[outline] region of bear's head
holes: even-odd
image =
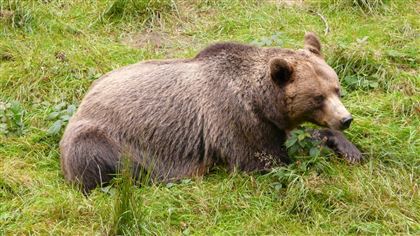
[[[305,44],[304,49],[299,50],[287,57],[275,57],[270,59],[269,64],[270,76],[276,87],[282,90],[281,102],[286,109],[287,117],[291,127],[298,125],[303,122],[308,121],[318,125],[341,130],[348,128],[353,119],[351,115],[344,106],[340,100],[340,86],[337,74],[323,59],[321,48],[321,44],[317,36],[313,33],[307,33],[305,36]]]

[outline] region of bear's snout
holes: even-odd
[[[336,95],[331,95],[333,96],[328,97],[325,102],[323,112],[321,116],[321,120],[325,121],[320,123],[322,123],[326,126],[332,129],[341,130],[343,130],[349,128],[351,123],[353,119],[351,115]]]

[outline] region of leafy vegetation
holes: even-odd
[[[49,114],[47,118],[49,120],[55,120],[55,122],[51,125],[47,131],[48,135],[54,135],[59,134],[62,129],[68,122],[72,115],[75,113],[76,109],[76,105],[71,104],[66,106],[66,102],[62,102],[58,104],[53,108],[54,111]]]
[[[20,104],[18,102],[14,101],[13,102],[3,103],[5,102],[0,102],[0,134],[10,135],[11,134],[22,135],[24,131],[24,125],[23,121],[24,111]]]
[[[257,39],[251,42],[251,44],[261,47],[271,47],[275,46],[280,47],[283,45],[283,42],[281,38],[282,34],[281,32],[277,32],[269,37],[263,37],[259,39]]]
[[[70,1],[52,0],[0,0],[0,234],[119,234],[184,235],[243,234],[256,235],[307,234],[420,234],[420,139],[419,135],[420,119],[419,36],[418,5],[417,1],[357,0],[288,1],[222,0],[218,1],[156,0]],[[303,130],[293,131],[286,145],[294,159],[292,164],[280,167],[267,174],[226,173],[225,169],[216,169],[206,177],[165,184],[146,183],[136,188],[123,168],[111,187],[98,188],[87,197],[71,185],[66,184],[60,170],[58,143],[63,128],[93,81],[110,70],[142,60],[174,57],[179,58],[191,57],[208,44],[218,41],[236,41],[266,46],[301,48],[305,31],[315,31],[320,35],[326,60],[335,68],[346,91],[343,101],[356,120],[346,135],[363,151],[366,161],[359,165],[349,165],[310,140]]]

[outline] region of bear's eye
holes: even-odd
[[[324,101],[325,97],[322,95],[319,95],[315,96],[315,101],[318,103],[322,103]]]
[[[339,96],[337,97],[342,97],[342,95],[339,88],[335,88],[335,93]]]

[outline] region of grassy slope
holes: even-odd
[[[245,232],[253,234],[306,233],[420,233],[420,204],[419,183],[420,171],[419,102],[420,98],[418,18],[419,4],[414,1],[390,1],[383,6],[374,6],[372,13],[352,5],[350,1],[326,1],[288,7],[278,3],[257,3],[250,1],[204,1],[192,3],[185,1],[161,1],[140,17],[134,15],[132,3],[113,12],[105,1],[12,1],[0,0],[2,13],[0,19],[0,102],[19,101],[26,112],[24,119],[27,131],[21,136],[0,136],[0,233],[85,234],[111,232],[113,225],[113,212],[116,194],[97,190],[87,199],[65,182],[60,172],[58,147],[59,135],[48,136],[45,131],[54,123],[46,118],[57,103],[78,104],[94,79],[112,69],[146,59],[172,57],[189,57],[213,41],[232,40],[248,43],[279,31],[285,47],[300,48],[304,31],[317,31],[321,36],[328,61],[335,66],[341,77],[355,75],[378,82],[378,87],[349,86],[344,102],[356,118],[347,135],[366,153],[367,163],[352,167],[334,158],[318,162],[320,168],[310,168],[302,172],[295,164],[277,175],[226,174],[222,169],[204,178],[170,186],[146,186],[134,189],[134,198],[141,198],[142,231],[157,234],[238,234]],[[159,48],[152,43],[141,43],[138,49],[122,44],[130,37],[139,38],[147,29],[157,33],[162,42]],[[332,31],[323,36],[324,24],[318,15],[309,13],[309,9],[321,12],[326,18]],[[286,177],[287,181],[283,188],[275,189],[272,184]],[[354,70],[344,69],[343,64]],[[367,35],[365,42],[359,41]],[[14,16],[7,15],[13,10]]]

